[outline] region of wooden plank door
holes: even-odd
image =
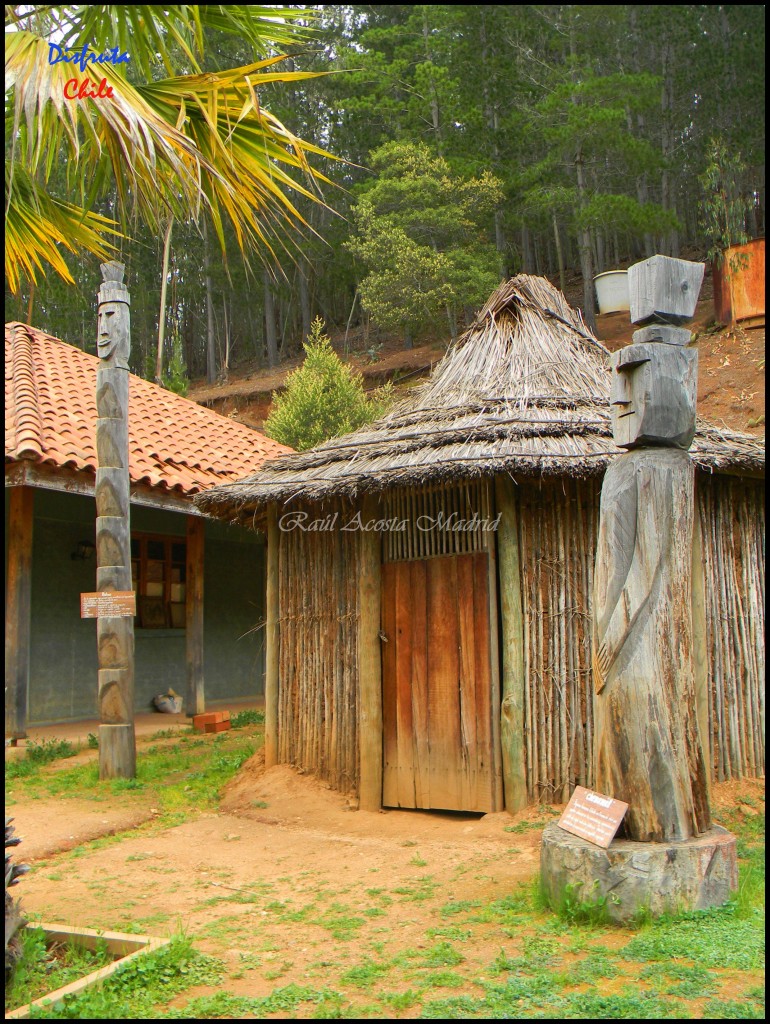
[[[386,563],[382,564],[383,774],[383,802],[384,806],[476,811],[498,810],[494,749],[488,554],[483,552]]]

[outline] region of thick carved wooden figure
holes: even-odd
[[[692,541],[694,521],[694,467],[687,452],[695,431],[697,352],[686,347],[690,332],[677,326],[693,315],[704,266],[658,256],[629,268],[632,322],[660,321],[635,332],[633,344],[613,355],[611,407],[614,440],[628,452],[611,463],[603,483],[594,587],[593,661],[596,696],[596,789],[630,804],[624,824],[627,837],[640,842],[686,840],[710,828],[706,770],[697,721],[693,657],[692,596]]]
[[[124,265],[111,261],[102,265],[103,283],[99,291],[97,349],[100,360],[97,372],[97,460],[96,491],[97,591],[128,591],[132,589],[130,550],[128,444],[128,413],[130,334],[129,294],[123,283]],[[135,777],[134,695],[134,635],[132,617],[99,617],[97,621],[98,655],[98,697],[100,716],[100,777]]]

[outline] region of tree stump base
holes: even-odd
[[[541,853],[541,884],[553,909],[569,904],[606,912],[607,918],[618,923],[628,922],[638,915],[649,913],[656,917],[667,912],[704,909],[724,904],[738,888],[738,874],[736,838],[725,829],[715,825],[701,836],[682,842],[641,843],[616,838],[606,850],[567,832],[554,822],[543,830]]]

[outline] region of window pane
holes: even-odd
[[[146,566],[147,570],[147,581],[163,581],[165,565],[163,561],[148,561]]]
[[[147,557],[151,559],[158,559],[163,560],[165,557],[165,544],[161,541],[149,540],[147,543]]]
[[[137,559],[140,557],[140,541],[137,539],[132,539],[130,544],[131,552],[131,557]]]
[[[172,561],[185,563],[186,559],[186,545],[183,543],[174,543],[172,546]]]

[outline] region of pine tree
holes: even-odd
[[[316,316],[305,346],[305,362],[288,376],[284,393],[274,395],[272,410],[264,426],[265,433],[273,439],[298,451],[304,451],[330,438],[340,436],[370,422],[383,413],[392,400],[392,387],[388,384],[370,397],[364,391],[363,378],[339,359],[324,331],[324,321]]]

